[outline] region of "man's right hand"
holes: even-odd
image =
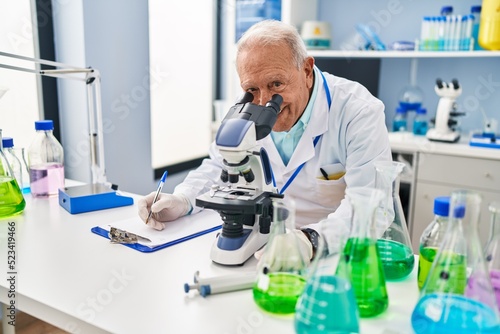
[[[188,199],[183,195],[179,195],[160,193],[156,202],[152,204],[156,192],[151,192],[150,194],[142,198],[138,202],[138,212],[141,219],[145,222],[149,214],[149,210],[153,211],[148,223],[149,226],[157,230],[163,230],[165,221],[166,222],[172,221],[187,214],[191,209],[191,205]]]

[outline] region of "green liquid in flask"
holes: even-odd
[[[410,247],[398,242],[392,240],[380,239],[377,242],[377,246],[384,271],[386,280],[397,280],[405,278],[411,273],[414,267],[414,255]]]
[[[466,273],[466,261],[465,256],[451,252],[445,251],[440,258],[439,262],[434,269],[432,276],[428,278],[429,281],[426,287],[426,292],[447,292],[459,294],[463,294],[465,290],[467,280]],[[439,249],[432,247],[420,248],[419,265],[418,284],[421,290],[429,273],[433,262]]]
[[[380,258],[377,250],[376,241],[370,238],[348,238],[343,254],[346,260],[347,271],[350,275],[351,281],[359,311],[360,317],[371,317],[380,314],[386,310],[388,306],[388,297],[385,280],[385,276]],[[342,260],[337,268],[337,273],[341,273],[341,267],[343,263]]]
[[[418,287],[420,291],[424,284],[429,272],[436,254],[437,254],[437,248],[431,247],[420,247],[419,261],[418,268]]]
[[[8,177],[0,176],[0,218],[3,218],[19,214],[24,210],[26,204],[23,196],[17,183],[15,179]]]
[[[256,284],[253,288],[253,292],[254,300],[260,308],[268,312],[279,315],[287,315],[294,314],[297,301],[302,293],[306,283],[306,280],[301,276],[295,274],[283,273],[268,273],[269,280],[267,289],[263,290]]]

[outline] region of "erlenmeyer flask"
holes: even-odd
[[[30,193],[30,175],[28,165],[26,158],[26,149],[23,147],[19,148],[14,148],[14,152],[16,156],[17,156],[21,163],[22,175],[22,185],[18,185],[22,188],[22,193],[25,194]]]
[[[377,241],[377,246],[383,266],[386,280],[398,280],[407,277],[413,270],[415,261],[413,252],[411,246],[411,242],[406,222],[399,195],[399,176],[405,167],[404,163],[393,161],[380,161],[374,163],[376,170],[375,187],[381,190],[386,195],[377,211],[376,226],[377,231],[387,227]]]
[[[3,151],[2,142],[2,134],[0,128],[0,218],[8,217],[22,213],[26,204],[23,196],[10,165]]]
[[[490,231],[490,237],[485,247],[485,255],[487,267],[490,275],[490,280],[496,296],[497,305],[500,310],[500,202],[492,202],[489,206],[491,230]]]
[[[412,326],[416,333],[467,333],[500,333],[500,321],[496,301],[488,275],[483,253],[478,234],[478,224],[481,201],[481,197],[475,192],[464,190],[456,190],[451,195],[450,208],[448,228],[442,243],[435,258],[421,292],[420,298],[413,311],[412,318]]]
[[[306,287],[305,288],[297,303],[295,314],[295,330],[297,334],[315,334],[323,333],[350,334],[359,333],[359,313],[351,283],[346,268],[345,264],[339,269],[343,272],[335,273],[339,259],[339,255],[330,255],[326,250],[326,243],[321,230],[316,255],[309,269]]]
[[[345,268],[349,274],[359,311],[360,317],[369,317],[377,315],[385,311],[388,306],[388,296],[386,286],[385,277],[382,265],[376,245],[376,239],[373,233],[373,227],[375,211],[379,205],[384,196],[382,191],[374,188],[364,187],[355,187],[346,189],[346,196],[350,202],[353,210],[351,231],[341,255],[342,259],[337,267],[337,273],[341,274]]]
[[[293,315],[298,298],[302,293],[306,283],[306,278],[307,262],[304,255],[300,250],[297,237],[293,231],[295,228],[295,204],[293,200],[289,199],[284,200],[280,199],[273,199],[273,218],[271,232],[269,240],[257,265],[257,279],[253,289],[253,298],[257,305],[264,311],[277,315]]]

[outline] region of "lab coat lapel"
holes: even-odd
[[[327,131],[328,127],[328,118],[329,114],[328,105],[322,80],[320,80],[320,86],[317,93],[317,97],[315,102],[310,121],[299,142],[293,153],[288,165],[286,167],[284,171],[285,174],[291,173],[303,163],[313,158],[315,153],[314,140],[316,136],[321,135]]]
[[[262,146],[265,148],[270,160],[272,163],[273,173],[275,176],[276,182],[281,182],[281,175],[283,175],[285,168],[285,166],[281,157],[272,139],[271,135],[269,135],[262,140]]]

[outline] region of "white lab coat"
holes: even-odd
[[[294,172],[302,163],[306,162],[303,168],[285,191],[285,197],[293,197],[296,204],[296,227],[308,226],[318,230],[327,225],[337,237],[348,232],[352,209],[344,197],[345,187],[368,186],[375,186],[375,169],[372,162],[392,160],[387,130],[385,123],[384,105],[381,101],[371,95],[366,88],[358,83],[323,72],[328,84],[332,101],[329,111],[322,77],[316,73],[320,77],[317,95],[309,122],[288,164],[285,167],[270,135],[257,143],[265,148],[269,156],[278,189],[281,189]],[[201,210],[194,205],[197,196],[208,191],[215,182],[220,183],[221,158],[213,142],[210,149],[210,159],[205,159],[200,167],[189,173],[184,182],[177,186],[174,192],[186,194],[193,206],[193,213]],[[321,178],[320,166],[329,174],[344,169],[345,175],[337,180],[326,180]],[[338,239],[327,240],[331,252],[336,250],[333,244],[338,244]],[[312,225],[328,217],[329,224]],[[322,135],[315,148],[313,141],[317,135]]]

